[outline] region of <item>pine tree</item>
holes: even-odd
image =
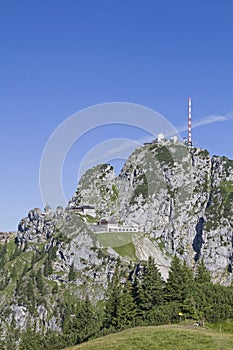
[[[17,276],[17,270],[15,264],[14,264],[11,271],[11,279],[15,280],[15,279]]]
[[[48,344],[48,338],[38,332],[35,332],[35,330],[29,327],[21,334],[20,335],[20,340],[19,344],[17,348],[19,350],[45,350],[49,349]],[[58,347],[55,348],[53,343],[53,346],[50,348],[56,349],[60,349],[62,348]],[[13,348],[15,347],[11,347],[11,349]]]
[[[44,272],[44,276],[46,276],[46,277],[52,274],[53,272],[52,261],[50,256],[48,256],[45,261]]]
[[[143,320],[147,319],[147,313],[155,306],[161,305],[164,301],[163,297],[163,293],[164,283],[161,277],[161,275],[152,258],[150,256],[149,259],[143,270],[143,274],[141,286],[138,286],[138,300],[137,302],[138,306],[139,314]]]
[[[51,246],[49,250],[49,256],[51,260],[55,260],[56,258],[56,253],[58,249],[58,247],[56,246]]]
[[[4,245],[0,245],[0,269],[3,268],[6,262],[7,258],[7,246],[5,241]]]
[[[24,295],[24,288],[22,279],[20,279],[16,281],[15,295],[18,297],[20,297]]]
[[[79,343],[86,340],[90,337],[95,335],[95,333],[99,330],[99,326],[96,318],[96,314],[95,309],[91,303],[87,295],[85,299],[85,300],[78,303],[75,314],[76,315],[75,319],[75,323],[73,326],[74,328],[72,332],[76,334],[76,338],[75,343]]]
[[[32,268],[30,274],[30,278],[32,279],[33,283],[36,277],[34,269]]]
[[[119,301],[119,297],[121,292],[120,281],[120,277],[118,263],[117,265],[114,274],[113,274],[111,282],[109,284],[107,292],[107,300],[105,303],[105,308],[103,326],[105,328],[111,328],[111,327],[115,328],[117,323],[116,319],[117,317],[117,310]]]
[[[29,269],[28,270],[28,266],[26,262],[25,264],[22,272],[22,277],[26,275]]]
[[[207,283],[211,283],[211,277],[209,272],[206,268],[203,260],[203,258],[197,266],[195,277],[195,282],[200,284]]]
[[[58,292],[58,287],[57,282],[52,289],[52,294],[57,294]]]
[[[34,307],[35,301],[34,291],[33,284],[31,279],[29,279],[26,286],[26,296],[29,303]]]
[[[4,290],[8,285],[10,282],[10,273],[7,268],[8,267],[3,267],[0,271],[0,290]]]
[[[170,302],[171,301],[177,302],[180,306],[182,309],[182,305],[184,301],[193,289],[193,276],[191,271],[184,262],[184,264],[183,265],[177,256],[174,256],[171,265],[168,279],[166,283],[165,293],[165,297],[166,301]]]
[[[44,285],[43,280],[42,273],[41,269],[38,269],[36,276],[36,285],[38,289],[41,294],[44,294]]]
[[[140,305],[142,301],[141,300],[142,291],[141,290],[141,284],[138,277],[135,277],[132,285],[132,295],[134,302],[139,310],[139,305]]]
[[[118,329],[122,329],[135,326],[136,322],[136,305],[133,298],[132,293],[132,286],[130,282],[126,281],[123,291],[120,293],[116,311],[116,319],[115,328]]]
[[[70,306],[66,304],[65,303],[63,312],[62,317],[62,329],[64,333],[69,333],[70,329],[71,313]]]
[[[76,273],[74,267],[74,262],[73,262],[70,267],[69,273],[68,276],[68,280],[70,281],[74,281],[76,278]]]

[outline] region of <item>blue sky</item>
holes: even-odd
[[[24,217],[31,208],[43,206],[40,194],[39,181],[39,168],[43,150],[52,132],[68,117],[79,110],[97,104],[118,101],[136,103],[156,110],[169,120],[176,128],[186,124],[187,98],[191,95],[193,104],[193,122],[211,115],[225,115],[233,110],[233,0],[188,0],[35,0],[0,0],[0,41],[1,45],[0,68],[1,72],[0,95],[1,134],[0,143],[1,179],[0,183],[1,193],[0,230],[16,230],[20,218]],[[114,128],[98,128],[72,148],[64,163],[64,189],[68,198],[75,192],[77,181],[77,170],[78,164],[94,143],[103,141],[112,136],[139,139],[144,135],[137,130],[121,126]],[[193,130],[193,137],[197,145],[207,149],[213,154],[225,155],[233,159],[232,139],[233,119],[198,127]]]

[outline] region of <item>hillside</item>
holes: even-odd
[[[201,328],[198,329],[193,326],[177,326],[144,327],[126,330],[119,333],[106,336],[98,339],[92,340],[88,342],[74,347],[68,348],[65,350],[95,350],[99,349],[104,350],[136,350],[134,349],[143,350],[174,350],[174,348],[178,350],[220,350],[218,349],[231,350],[233,347],[233,334],[225,333],[218,331],[213,331]]]

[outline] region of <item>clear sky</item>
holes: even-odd
[[[56,127],[72,114],[84,108],[100,103],[116,101],[136,103],[156,110],[169,120],[176,128],[186,124],[187,98],[191,95],[193,104],[193,122],[211,115],[227,116],[233,109],[233,0],[48,0],[0,0],[0,99],[1,133],[0,142],[1,182],[0,230],[16,230],[19,219],[27,215],[30,208],[42,207],[39,184],[39,170],[42,153],[46,143]],[[137,139],[142,136],[138,130],[134,131],[126,127],[115,127],[100,131],[101,138],[97,130],[86,137],[80,145],[72,148],[64,163],[64,188],[68,199],[75,192],[77,181],[77,171],[78,164],[95,140],[99,142],[112,136]],[[193,136],[197,145],[208,150],[213,154],[225,155],[233,159],[232,139],[233,119],[224,117],[225,121],[198,127],[193,130]]]

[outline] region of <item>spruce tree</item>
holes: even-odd
[[[195,277],[195,282],[199,284],[210,283],[211,283],[211,277],[209,272],[206,268],[203,259],[202,259],[197,266]]]
[[[191,271],[184,262],[184,264],[182,264],[182,263],[177,256],[174,256],[171,265],[168,279],[166,283],[165,293],[165,297],[166,301],[170,302],[172,301],[177,302],[181,308],[184,301],[191,292],[193,288],[193,276]]]
[[[141,284],[138,277],[136,276],[134,279],[132,286],[132,295],[134,302],[139,310],[139,305],[140,305],[142,301],[141,298],[142,294],[141,287],[142,289]]]
[[[26,294],[27,300],[32,306],[33,308],[35,303],[35,298],[33,284],[31,279],[29,279],[26,286]]]
[[[6,262],[7,258],[7,245],[5,242],[4,245],[0,245],[0,269],[3,268]]]
[[[56,246],[51,246],[49,250],[49,258],[50,256],[51,260],[55,260],[56,258],[56,253],[58,249],[58,247]]]
[[[70,329],[71,315],[71,313],[70,306],[66,304],[65,303],[64,308],[62,315],[62,329],[64,333],[69,333]]]
[[[15,279],[17,276],[17,270],[15,264],[14,264],[11,271],[11,279],[15,280]]]
[[[120,276],[118,266],[117,266],[108,287],[107,294],[107,300],[105,303],[105,308],[103,326],[105,328],[111,328],[111,327],[115,328],[117,323],[116,319],[117,317],[117,311],[119,300],[119,296],[121,292],[120,280]]]
[[[57,294],[58,292],[58,284],[57,283],[53,286],[52,290],[52,294]]]
[[[27,263],[25,263],[22,273],[22,277],[26,275],[29,269]]]
[[[43,294],[44,292],[44,285],[43,280],[42,273],[41,269],[38,269],[36,276],[36,285],[40,293]]]
[[[74,330],[73,330],[76,335],[76,343],[79,343],[88,339],[89,337],[94,336],[99,329],[99,326],[97,321],[95,309],[93,305],[91,303],[88,297],[87,295],[84,301],[80,301],[77,306],[75,316],[75,323]]]
[[[123,291],[120,293],[117,305],[116,314],[115,328],[118,329],[122,329],[135,326],[136,322],[136,305],[133,298],[132,293],[132,287],[131,282],[127,281],[126,282]]]
[[[139,314],[143,320],[147,320],[147,313],[155,306],[161,305],[164,302],[163,295],[164,282],[163,281],[160,273],[153,260],[150,256],[148,262],[144,266],[141,286],[138,286],[138,299],[137,301]],[[134,292],[135,294],[135,289]]]
[[[46,258],[44,268],[44,276],[46,276],[46,277],[52,274],[53,273],[52,260],[50,256],[50,255]]]
[[[71,264],[68,276],[68,280],[70,281],[74,281],[76,277],[76,273],[74,267],[74,262],[71,263],[73,264]]]

